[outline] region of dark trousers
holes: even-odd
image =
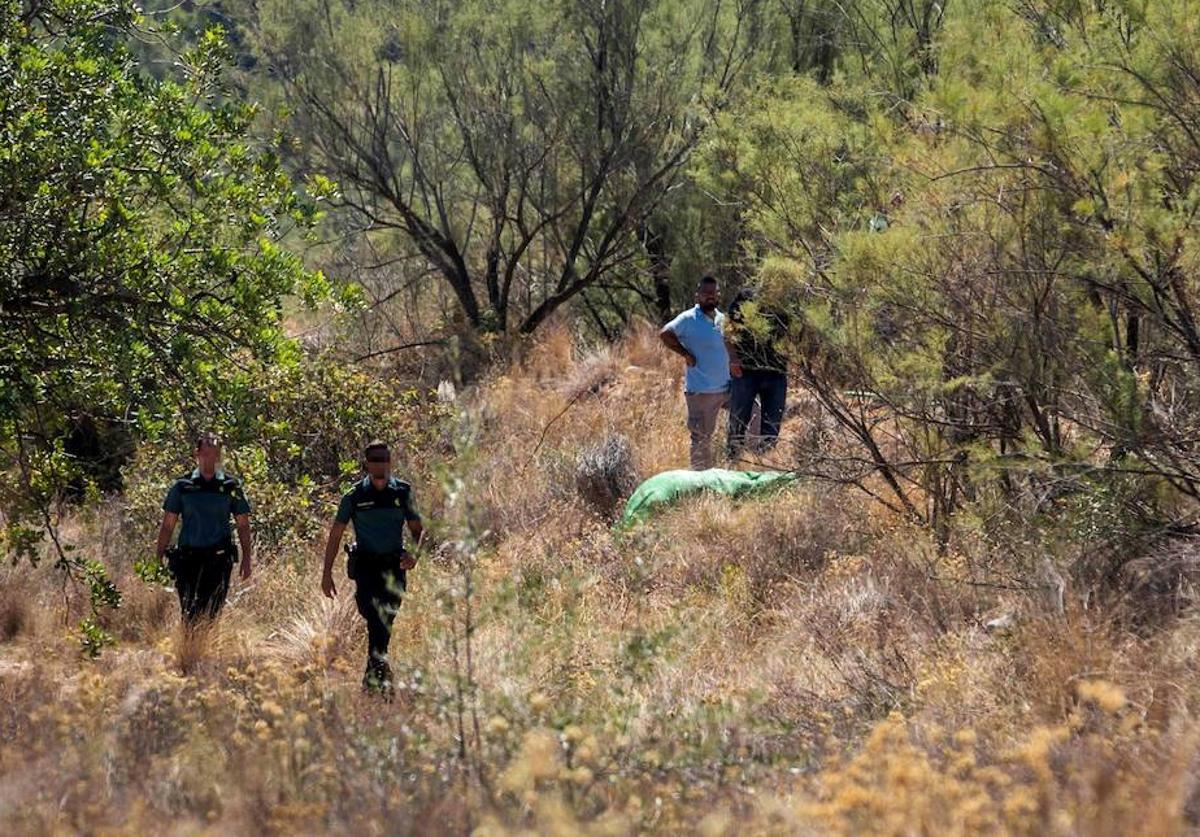
[[[771,449],[777,442],[786,402],[787,376],[781,372],[746,369],[740,377],[731,378],[728,448],[731,457],[747,444],[747,428],[750,423],[755,401],[760,401],[761,429],[759,436],[750,440],[752,450],[763,451]]]
[[[374,676],[380,680],[389,679],[387,656],[393,622],[401,602],[401,594],[406,588],[406,573],[399,568],[399,556],[371,556],[357,554],[355,564],[354,579],[356,583],[355,600],[358,611],[366,621],[368,636],[368,655],[364,681]]]
[[[215,619],[226,601],[232,569],[236,559],[236,551],[231,543],[223,546],[208,549],[182,548],[176,550],[170,561],[170,568],[175,578],[175,584],[180,600],[182,617],[185,625],[192,625],[201,620]]]

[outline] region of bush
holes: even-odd
[[[361,448],[374,437],[390,442],[397,471],[422,486],[427,483],[429,460],[424,454],[440,439],[442,420],[450,408],[428,394],[397,385],[327,357],[307,357],[292,365],[275,366],[254,379],[241,381],[222,410],[180,418],[163,437],[172,443],[146,443],[140,447],[126,473],[128,508],[143,538],[150,540],[169,481],[190,469],[193,430],[212,427],[225,437],[224,466],[243,481],[252,506],[256,545],[266,554],[303,550],[318,536],[346,484],[360,474]]]
[[[620,502],[631,494],[638,484],[639,479],[633,460],[633,452],[628,438],[621,433],[609,433],[599,442],[582,449],[576,457],[575,477],[576,489],[579,495],[590,508],[602,516],[612,516]]]

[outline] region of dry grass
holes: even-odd
[[[640,481],[633,463],[633,452],[628,438],[622,434],[614,433],[583,449],[576,455],[575,480],[576,490],[585,503],[604,518],[612,518],[619,505],[628,498]]]
[[[237,583],[213,636],[179,643],[177,607],[171,595],[133,580],[120,532],[89,548],[113,567],[127,600],[111,622],[122,642],[93,663],[81,661],[65,628],[50,568],[0,578],[0,616],[11,608],[19,626],[0,646],[0,828],[10,834],[159,830],[231,833],[543,832],[1068,834],[1181,833],[1196,828],[1200,623],[1189,610],[1133,634],[1119,613],[1070,605],[1064,618],[1040,616],[1011,593],[951,584],[962,560],[851,491],[802,484],[772,497],[739,503],[711,497],[686,502],[630,533],[616,535],[575,498],[573,463],[608,433],[624,433],[643,475],[687,461],[677,367],[643,330],[581,372],[568,334],[551,331],[509,375],[495,378],[475,396],[481,422],[477,456],[463,463],[480,530],[491,530],[474,564],[471,637],[473,683],[463,681],[465,628],[460,567],[443,554],[414,571],[392,642],[398,696],[388,705],[359,692],[365,636],[342,575],[336,602],[319,597],[318,547],[259,568],[249,586]],[[985,616],[1012,609],[1022,616],[1008,632],[984,631]],[[76,536],[103,524],[103,516],[77,522]],[[803,410],[784,431],[802,435]]]
[[[21,582],[15,572],[9,571],[0,576],[0,643],[9,642],[17,638],[31,628],[32,610],[29,585]]]

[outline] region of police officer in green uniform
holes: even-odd
[[[173,481],[163,504],[163,517],[158,537],[156,553],[160,562],[166,557],[178,591],[184,624],[190,627],[203,619],[214,619],[223,606],[227,595],[232,568],[238,557],[231,536],[230,518],[235,520],[241,548],[240,576],[244,581],[251,576],[252,546],[249,520],[250,508],[240,482],[220,469],[221,439],[213,433],[204,433],[197,440],[195,452],[197,468]],[[176,548],[168,548],[175,527],[182,517],[182,526]]]
[[[404,548],[403,533],[406,524],[416,547],[420,546],[423,533],[422,523],[414,504],[411,485],[391,475],[391,457],[387,443],[373,440],[364,450],[366,476],[342,497],[325,547],[322,592],[332,599],[337,593],[332,574],[333,566],[347,524],[353,522],[356,541],[349,549],[348,576],[356,582],[355,601],[359,612],[367,622],[368,656],[363,681],[364,688],[386,691],[391,688],[391,672],[387,659],[392,625],[406,587],[406,572],[415,566],[416,558]]]

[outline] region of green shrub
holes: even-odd
[[[198,429],[214,429],[226,439],[222,466],[242,480],[251,503],[257,551],[268,556],[294,553],[308,548],[327,522],[346,483],[359,475],[362,446],[372,438],[382,438],[391,443],[396,471],[423,489],[429,461],[424,452],[440,442],[442,423],[448,410],[429,394],[386,381],[327,357],[315,357],[267,369],[258,377],[239,380],[223,409],[177,418],[159,442],[142,443],[125,473],[127,507],[137,535],[149,544],[159,517],[159,510],[170,480],[192,468],[193,437]]]

